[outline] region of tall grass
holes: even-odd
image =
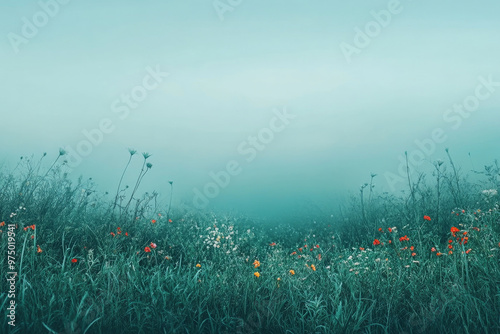
[[[23,158],[12,171],[2,171],[0,182],[0,221],[17,225],[16,238],[17,302],[15,327],[9,326],[4,315],[0,320],[3,332],[16,333],[409,333],[496,333],[500,331],[500,212],[499,203],[500,169],[497,162],[476,173],[481,181],[469,181],[449,156],[448,163],[437,162],[434,174],[428,180],[424,174],[408,174],[408,190],[400,196],[374,192],[374,175],[338,216],[313,223],[304,218],[298,223],[292,221],[263,225],[243,217],[220,215],[179,207],[170,212],[171,204],[163,210],[152,204],[155,195],[136,196],[138,185],[149,169],[145,161],[130,195],[120,188],[128,163],[113,199],[97,192],[92,181],[81,178],[72,183],[65,173],[65,163],[58,158],[45,170],[43,159]],[[7,268],[7,239],[5,225],[0,235],[0,268]],[[0,307],[5,311],[8,301],[6,279],[0,283]],[[450,232],[455,226],[460,232]]]

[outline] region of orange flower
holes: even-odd
[[[168,222],[171,223],[172,223],[172,219],[168,219]]]
[[[201,268],[201,264],[197,263],[199,264],[196,264],[197,269],[198,268]]]
[[[414,251],[414,246],[411,246],[410,249],[412,251]]]
[[[273,242],[268,245],[272,247],[276,246],[276,244],[277,243]]]
[[[70,261],[73,263],[77,263],[78,260],[75,258],[74,258]]]
[[[298,248],[298,249],[301,253],[303,250],[302,248]]]
[[[155,224],[157,221],[154,219],[152,219],[151,222],[153,224]]]
[[[455,227],[451,227],[450,232],[451,230],[452,235],[455,236],[455,233],[460,231],[459,229]]]
[[[392,244],[392,240],[389,240],[388,243],[391,244]]]
[[[431,221],[431,220],[430,216],[424,215],[423,219],[424,217],[424,220]]]
[[[115,237],[115,233],[114,232],[110,232],[111,236]]]
[[[452,253],[454,252],[450,250],[448,253],[450,255],[454,254]]]
[[[438,253],[440,252],[436,253],[436,256],[441,256],[442,254],[443,253]]]
[[[310,268],[314,271],[316,271],[316,268],[314,264],[311,264]]]
[[[380,245],[380,241],[377,239],[376,238],[373,242],[373,245],[377,246],[375,245]]]
[[[414,251],[411,255],[412,257],[416,256],[416,253]]]
[[[403,236],[405,237],[400,237],[399,240],[400,242],[405,241],[409,241],[409,237],[408,239],[407,235]]]
[[[38,244],[37,247],[37,253],[42,253],[42,250]]]
[[[290,254],[291,255],[296,255],[298,253],[295,251]]]
[[[257,260],[256,259],[253,263],[255,269],[256,268],[260,266],[260,262]]]
[[[117,227],[117,230],[120,231],[121,229],[121,227]]]
[[[469,254],[469,252],[472,250],[470,249],[469,249],[464,253]]]
[[[292,276],[295,275],[295,271],[293,270],[289,270],[289,272]]]
[[[167,260],[171,260],[172,259],[168,256],[165,256],[166,261]]]
[[[0,223],[0,227],[5,226],[5,222],[3,221],[1,222]]]
[[[29,227],[33,230],[35,230],[35,224],[34,224]]]
[[[144,250],[146,252],[151,252],[151,251],[150,247],[148,247],[146,246]]]
[[[255,277],[259,278],[260,277],[260,273],[259,272],[255,272],[254,275]]]
[[[364,249],[366,248],[360,247],[358,248],[362,251],[366,250]]]

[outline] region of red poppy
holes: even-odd
[[[451,230],[452,235],[455,236],[455,233],[460,231],[459,229],[455,227],[451,227],[450,232]]]
[[[392,229],[392,228],[388,228],[388,230],[391,234],[393,230]]]
[[[430,216],[424,215],[423,219],[424,217],[424,220],[431,221],[431,220]]]
[[[380,241],[377,239],[376,238],[373,242],[373,245],[377,246],[375,245],[380,245]]]
[[[150,248],[146,246],[144,250],[146,252],[151,252],[151,249]]]
[[[400,242],[405,241],[409,241],[409,237],[408,239],[407,235],[404,236],[399,238],[399,240]]]
[[[75,258],[74,258],[70,261],[73,263],[77,263],[77,259]]]
[[[156,221],[157,220],[153,219],[151,221],[152,224],[156,223]]]

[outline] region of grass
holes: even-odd
[[[8,226],[15,233],[16,309],[15,327],[9,325],[10,318],[1,316],[2,332],[19,333],[406,333],[500,333],[500,213],[499,204],[500,168],[496,162],[475,175],[475,182],[461,173],[448,154],[449,163],[437,162],[431,181],[422,174],[408,174],[408,190],[399,196],[374,192],[374,174],[338,215],[321,219],[279,222],[270,227],[243,217],[223,215],[183,208],[160,210],[154,194],[136,197],[140,182],[151,166],[144,163],[131,194],[120,187],[130,162],[122,173],[116,195],[99,194],[91,180],[70,181],[66,173],[62,150],[56,160],[45,170],[43,159],[23,158],[14,169],[0,173],[0,221],[4,222],[0,236],[0,268],[8,268]],[[6,279],[1,279],[0,306],[5,311],[11,299]]]

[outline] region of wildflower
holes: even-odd
[[[172,259],[168,256],[165,256],[166,261],[167,260],[171,260]]]
[[[412,251],[414,251],[414,246],[411,246],[410,249]]]
[[[77,263],[78,260],[75,258],[74,258],[70,261],[73,263]]]
[[[381,228],[378,229],[379,232],[383,232],[383,229]]]
[[[197,268],[201,268],[201,264],[197,263],[196,266]]]
[[[366,248],[360,247],[358,248],[362,251],[366,250],[364,249]]]
[[[3,221],[1,222],[0,223],[0,227],[5,226],[5,222]]]
[[[260,277],[260,273],[259,272],[255,272],[254,275],[255,277],[259,278]]]
[[[29,227],[33,230],[35,230],[35,225],[34,224],[30,226]]]
[[[380,241],[377,239],[376,238],[373,242],[373,245],[377,246],[375,245],[380,245]]]
[[[292,276],[295,275],[295,271],[293,270],[289,270],[289,272]]]
[[[318,245],[317,243],[316,248],[320,248],[319,243]]]
[[[310,268],[314,271],[316,271],[316,268],[314,264],[311,264]]]
[[[144,250],[146,252],[151,252],[151,251],[150,247],[146,246]]]
[[[454,241],[450,239],[451,240],[448,240],[449,245],[450,244]]]
[[[320,260],[322,259],[322,255],[320,254],[319,253],[317,257],[319,261]]]
[[[256,268],[260,266],[260,262],[257,260],[256,259],[253,263],[255,269]]]
[[[121,227],[117,227],[117,231],[121,231]]]
[[[430,216],[424,215],[423,219],[424,217],[424,220],[431,221],[431,220]]]
[[[477,227],[473,227],[474,230],[479,231],[481,230]]]
[[[313,249],[313,248],[311,248],[310,250],[312,253]]]
[[[448,253],[450,255],[454,254],[452,253],[454,252],[450,250]]]
[[[437,255],[435,256],[441,256],[443,254],[439,252],[435,254]]]
[[[411,255],[412,257],[416,256],[416,253],[414,251]]]
[[[154,219],[152,219],[151,222],[153,224],[155,224],[157,221]]]
[[[125,236],[128,236],[128,232],[125,232]]]
[[[431,250],[431,252],[436,252],[436,248],[434,247],[432,247]]]
[[[472,250],[470,249],[469,249],[464,253],[469,254],[469,252]]]
[[[27,231],[29,227],[24,227],[24,229],[23,227],[24,231]]]
[[[392,244],[392,240],[389,240],[388,243],[391,244]]]
[[[276,244],[277,243],[273,242],[268,245],[272,247],[276,246]]]
[[[38,244],[37,247],[37,253],[42,253],[42,250]]]
[[[399,238],[399,240],[400,242],[405,241],[409,241],[409,237],[408,239],[407,235],[404,236]]]
[[[172,219],[168,219],[168,222],[171,223],[172,223]]]
[[[31,235],[31,239],[34,239],[34,235]]]
[[[291,255],[296,255],[298,253],[295,251],[290,254]]]
[[[453,247],[450,243],[448,246],[449,249],[453,249]]]
[[[451,230],[452,235],[455,236],[455,233],[460,231],[459,229],[455,227],[451,227],[450,232]]]
[[[303,248],[298,248],[298,249],[301,253],[303,250]]]
[[[388,228],[388,230],[391,234],[393,230],[392,228]]]
[[[115,233],[114,232],[110,232],[110,235],[114,237],[115,237]]]

